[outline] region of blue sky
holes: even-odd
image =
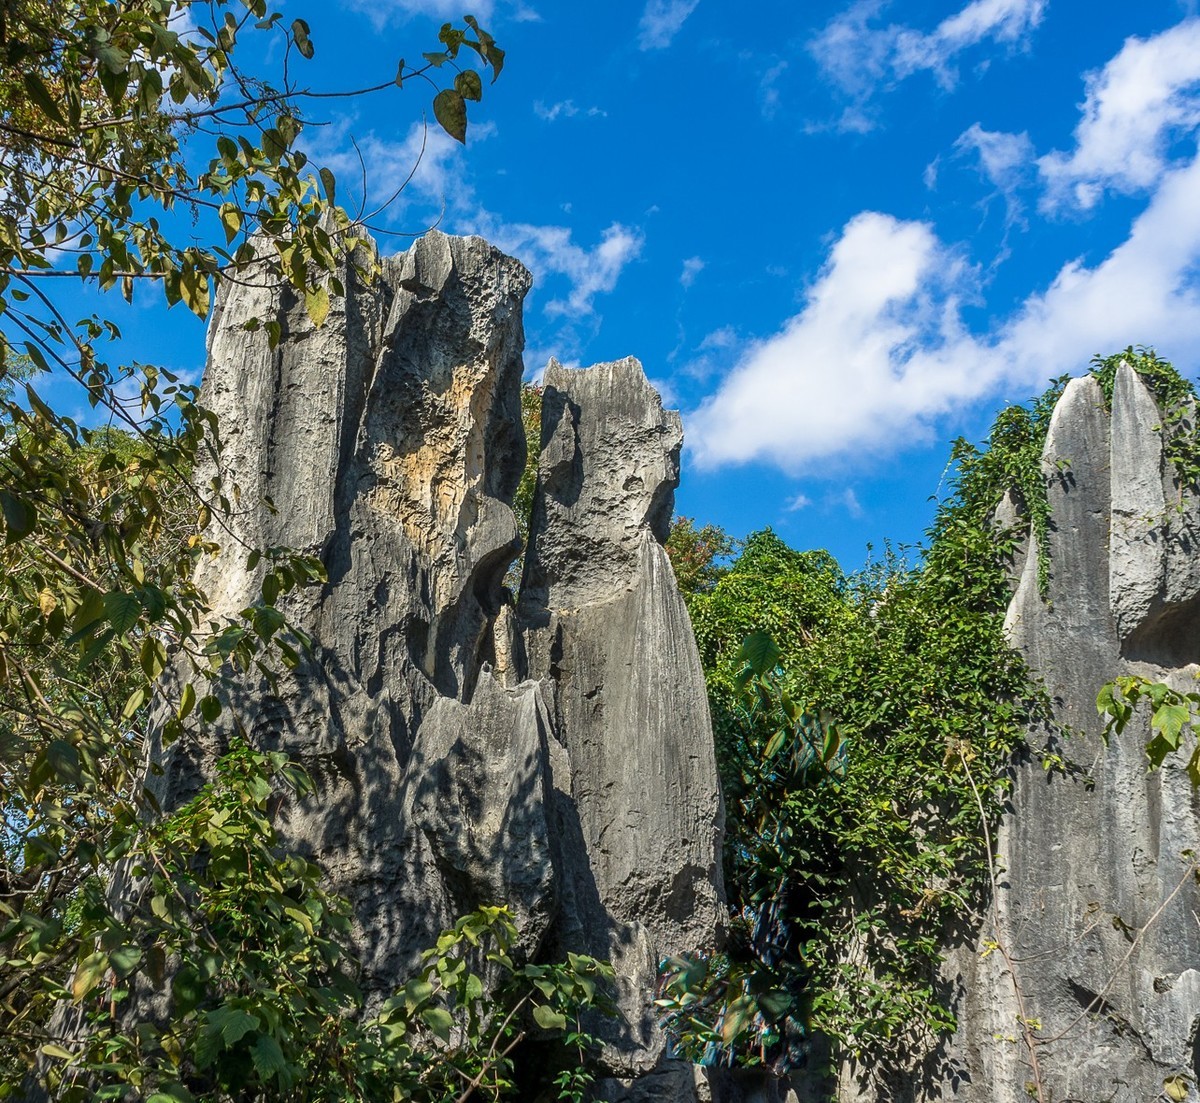
[[[1200,363],[1200,26],[1194,3],[1056,0],[734,3],[723,0],[483,0],[473,11],[509,53],[505,72],[474,109],[466,149],[420,121],[429,98],[417,83],[350,104],[304,138],[313,157],[336,169],[344,202],[361,172],[350,138],[364,154],[372,203],[385,199],[426,152],[407,189],[373,222],[386,232],[413,233],[436,221],[449,232],[480,232],[527,263],[536,281],[526,305],[527,372],[538,372],[549,355],[576,366],[633,354],[684,418],[687,441],[677,510],[742,535],[769,524],[797,547],[829,547],[848,569],[863,564],[868,543],[914,543],[928,525],[953,436],[981,437],[1000,405],[1038,393],[1052,375],[1083,370],[1094,353],[1150,343],[1190,375]],[[318,90],[372,83],[394,74],[397,59],[431,48],[440,21],[462,14],[455,0],[287,0],[281,10],[309,21],[317,54],[305,71]],[[203,359],[203,327],[182,313],[142,305],[124,325],[139,358],[193,370]],[[403,236],[384,239],[384,249],[405,247]]]

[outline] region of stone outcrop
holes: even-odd
[[[1027,1017],[1037,1021],[1039,1071],[1046,1099],[1133,1103],[1160,1098],[1167,1077],[1200,1075],[1200,891],[1190,870],[1200,845],[1197,797],[1177,760],[1149,773],[1144,749],[1149,724],[1140,716],[1106,746],[1094,702],[1101,686],[1119,674],[1139,674],[1193,691],[1200,657],[1200,512],[1192,496],[1182,493],[1163,448],[1162,415],[1142,380],[1125,364],[1117,376],[1110,414],[1094,378],[1071,381],[1054,412],[1043,459],[1051,509],[1048,594],[1038,593],[1036,545],[1025,550],[1007,620],[1009,632],[1051,695],[1057,721],[1072,733],[1058,745],[1067,768],[1047,771],[1034,759],[1017,764],[1011,803],[996,840],[1001,871],[998,911]],[[1018,1021],[1017,991],[999,953],[984,954],[981,940],[951,953],[944,978],[958,989],[958,1033],[929,1058],[923,1071],[870,1098],[959,1100],[974,1103],[1015,1103],[1029,1098],[1034,1078]]]
[[[503,576],[521,548],[511,503],[527,456],[520,415],[522,301],[531,281],[525,269],[478,238],[455,238],[434,232],[394,259],[361,245],[337,274],[346,288],[319,329],[286,289],[223,286],[212,326],[202,401],[220,416],[226,488],[236,483],[243,503],[269,498],[276,509],[235,511],[220,557],[203,565],[200,578],[220,615],[235,612],[257,599],[263,568],[247,569],[243,547],[291,546],[321,557],[330,581],[281,597],[281,608],[316,641],[315,653],[273,691],[265,684],[235,684],[239,718],[257,742],[290,750],[309,767],[317,792],[282,812],[286,840],[314,856],[355,906],[357,950],[374,997],[394,989],[439,929],[478,904],[506,902],[516,914],[525,953],[535,957],[582,949],[615,961],[626,1020],[607,1034],[610,1098],[691,1098],[691,1070],[660,1063],[664,1043],[651,1010],[656,963],[663,954],[712,946],[719,920],[721,806],[702,674],[689,623],[663,548],[678,472],[681,430],[632,359],[573,373],[552,365],[545,379],[545,429],[532,533],[519,609],[508,606]],[[163,757],[159,793],[169,807],[203,781],[221,740],[176,744]],[[256,319],[278,321],[282,338],[274,348]]]
[[[722,816],[711,743],[698,741],[695,734],[710,730],[705,681],[687,614],[663,546],[669,527],[683,433],[677,413],[664,413],[637,360],[628,359],[576,372],[551,362],[543,379],[543,447],[517,620],[523,674],[543,684],[570,762],[570,776],[558,779],[564,889],[575,928],[562,930],[563,948],[612,959],[619,972],[625,1025],[638,1040],[637,1058],[623,1069],[627,1076],[646,1071],[645,1062],[660,1048],[652,1005],[658,962],[654,947],[702,945],[719,922],[718,826]]]

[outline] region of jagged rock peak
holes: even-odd
[[[1144,746],[1151,733],[1145,716],[1134,717],[1121,736],[1103,743],[1095,703],[1100,686],[1120,675],[1141,674],[1191,692],[1200,655],[1200,509],[1192,489],[1182,487],[1164,447],[1164,413],[1139,375],[1125,363],[1117,371],[1110,413],[1098,382],[1090,376],[1070,382],[1054,410],[1042,457],[1050,510],[1047,543],[1050,587],[1044,596],[1038,590],[1036,547],[1029,551],[1007,616],[1008,632],[1048,691],[1057,723],[1072,734],[1058,745],[1066,766],[1047,773],[1033,755],[1015,763],[1013,797],[995,840],[1002,876],[997,903],[1003,938],[1015,963],[1016,981],[998,954],[982,953],[991,925],[979,931],[979,941],[952,949],[942,980],[959,993],[957,1035],[929,1058],[922,1073],[907,1072],[911,1100],[1012,1103],[1028,1099],[1029,1056],[1019,1039],[1018,1013],[1038,1022],[1040,1071],[1045,1097],[1132,1103],[1162,1097],[1165,1077],[1200,1075],[1200,895],[1187,853],[1200,851],[1200,817],[1191,784],[1176,763],[1148,772]],[[1040,747],[1046,733],[1033,730],[1030,745]]]
[[[652,1082],[637,1079],[660,1064],[665,1045],[653,1011],[656,964],[663,954],[712,946],[721,914],[721,806],[703,676],[685,608],[663,548],[678,472],[681,429],[632,359],[577,373],[552,364],[545,378],[546,413],[525,589],[517,612],[505,606],[504,574],[521,546],[511,504],[527,458],[520,399],[526,269],[479,238],[454,238],[434,231],[397,257],[379,259],[372,242],[345,255],[337,275],[345,287],[318,328],[288,288],[223,285],[211,329],[202,400],[219,416],[224,445],[222,477],[250,502],[271,497],[277,510],[245,509],[233,516],[231,537],[249,546],[289,545],[320,556],[330,581],[282,598],[284,610],[316,643],[314,654],[273,688],[248,675],[224,690],[251,738],[300,757],[317,783],[314,794],[286,808],[280,826],[286,842],[314,856],[356,910],[356,948],[372,998],[380,998],[406,977],[439,928],[482,903],[510,903],[518,919],[523,951],[535,957],[583,949],[615,960],[627,1019],[608,1039],[608,1070],[631,1081],[620,1098],[671,1099],[652,1084],[691,1085],[690,1070],[661,1068]],[[152,781],[164,807],[175,806],[203,783],[231,730],[211,729],[159,756],[162,774]],[[205,564],[199,576],[218,614],[234,613],[257,599],[262,573],[231,552]]]
[[[552,358],[543,377],[542,446],[537,494],[529,539],[537,554],[527,559],[521,602],[571,607],[611,595],[634,575],[645,530],[661,543],[668,537],[683,434],[678,412],[663,410],[660,397],[648,381],[639,361],[631,357],[581,370],[565,368]]]
[[[704,677],[688,615],[662,544],[669,527],[682,435],[678,414],[666,410],[635,359],[626,359],[576,371],[551,363],[544,378],[542,448],[517,626],[524,675],[544,685],[570,765],[570,774],[556,773],[565,913],[574,919],[563,930],[564,947],[613,958],[624,978],[620,1002],[638,1044],[611,1038],[629,1076],[649,1071],[664,1045],[652,1012],[658,962],[667,951],[710,949],[721,918],[723,893],[719,855],[723,816],[712,742],[696,734],[711,732]],[[627,1099],[677,1099],[658,1074]]]

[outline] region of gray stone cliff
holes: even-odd
[[[720,843],[722,813],[703,678],[688,618],[663,549],[677,479],[681,429],[632,359],[577,372],[551,366],[545,378],[545,428],[532,535],[519,609],[507,605],[502,579],[521,547],[511,502],[527,456],[520,415],[522,301],[531,279],[522,266],[482,241],[433,232],[398,257],[380,259],[363,245],[338,273],[347,290],[318,329],[286,289],[224,286],[212,323],[202,401],[220,417],[226,481],[238,484],[242,503],[271,498],[277,511],[240,510],[219,539],[226,550],[200,573],[218,615],[236,612],[258,597],[262,567],[247,571],[240,547],[288,545],[321,557],[330,581],[281,597],[281,608],[316,640],[315,654],[273,692],[263,683],[237,685],[238,712],[256,741],[297,754],[316,780],[316,793],[282,811],[284,838],[314,856],[356,907],[356,945],[369,991],[378,996],[400,984],[439,929],[478,904],[505,903],[515,912],[525,952],[535,958],[582,950],[614,960],[625,1022],[607,1029],[610,1099],[692,1099],[692,1071],[661,1062],[664,1044],[652,1011],[656,964],[663,954],[711,947],[721,916]],[[170,748],[158,790],[168,806],[186,797],[206,776],[220,740]],[[254,319],[279,321],[283,338],[272,348]]]
[[[1007,616],[1008,631],[1052,697],[1056,719],[1072,733],[1057,746],[1068,768],[1046,771],[1034,755],[1016,764],[1010,807],[998,832],[1000,930],[1015,964],[1010,973],[999,952],[987,952],[991,921],[949,955],[943,979],[957,995],[958,1032],[917,1067],[843,1077],[843,1098],[1011,1103],[1031,1099],[1035,1079],[1018,1020],[1017,984],[1034,1031],[1043,1098],[1058,1103],[1143,1103],[1163,1097],[1164,1079],[1179,1076],[1194,1079],[1200,1072],[1200,898],[1189,852],[1200,854],[1200,801],[1183,771],[1184,756],[1150,773],[1143,746],[1150,733],[1144,716],[1105,746],[1095,704],[1099,687],[1116,676],[1132,672],[1194,691],[1200,648],[1200,508],[1180,487],[1162,450],[1162,414],[1141,379],[1125,364],[1117,375],[1111,413],[1094,378],[1071,381],[1056,407],[1042,458],[1051,509],[1048,594],[1038,593],[1036,546],[1030,540],[1014,570],[1016,588]],[[1041,746],[1046,733],[1031,732],[1031,746]],[[1001,513],[1014,520],[1010,501]]]

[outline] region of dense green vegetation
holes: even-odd
[[[933,983],[940,941],[949,923],[970,914],[987,870],[978,813],[967,770],[990,795],[990,815],[998,812],[1008,758],[1024,737],[1027,719],[1045,709],[1020,660],[1003,641],[1000,624],[1007,599],[1002,542],[988,530],[973,467],[967,465],[956,497],[942,507],[924,562],[916,567],[893,555],[849,578],[825,552],[793,552],[769,531],[755,534],[709,593],[693,593],[689,602],[708,678],[727,813],[726,867],[731,909],[742,920],[743,934],[702,980],[693,971],[686,982],[714,985],[722,995],[696,1040],[695,1056],[719,1042],[733,1054],[785,1065],[797,1058],[797,1042],[812,1031],[833,1038],[847,1052],[865,1053],[909,1030],[943,1031],[951,1024],[946,997]],[[727,1015],[730,978],[743,1001],[740,1015]],[[758,632],[768,633],[778,646],[764,658]],[[796,759],[795,747],[820,749]],[[767,1005],[744,999],[768,993]]]
[[[697,571],[695,524],[681,518],[668,545],[686,594],[707,677],[728,816],[725,864],[734,928],[726,951],[708,960],[678,959],[668,964],[663,1003],[685,1050],[698,1060],[793,1066],[832,1044],[834,1052],[862,1057],[917,1034],[932,1035],[952,1027],[948,996],[935,982],[940,946],[956,923],[970,923],[986,900],[989,870],[977,793],[990,820],[1002,810],[1011,758],[1042,723],[1055,739],[1047,699],[1001,633],[1012,553],[1030,531],[1037,538],[1039,583],[1046,593],[1048,503],[1041,455],[1052,412],[1066,379],[1058,379],[1034,401],[1001,412],[984,447],[954,442],[950,494],[940,505],[926,545],[909,559],[895,552],[849,577],[827,553],[793,551],[769,530],[749,536],[732,562],[722,533],[707,537],[713,553]],[[1096,358],[1093,371],[1110,401],[1116,366],[1125,359],[1143,376],[1163,407],[1167,451],[1184,485],[1191,483],[1190,384],[1149,349]],[[1159,709],[1151,760],[1161,761],[1200,702],[1124,680],[1100,704],[1123,722],[1142,693]],[[997,530],[995,509],[1008,492],[1020,520],[1014,530]],[[1032,747],[1049,769],[1059,761],[1049,747]]]

